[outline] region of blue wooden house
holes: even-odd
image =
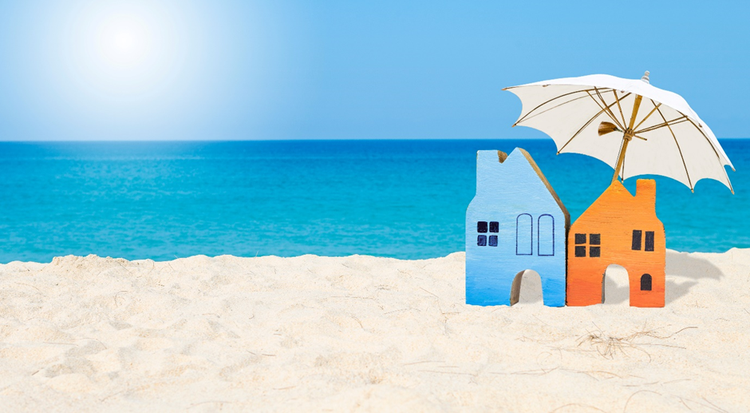
[[[517,147],[509,156],[500,151],[489,150],[477,152],[477,183],[476,194],[466,212],[466,303],[476,305],[510,305],[514,281],[519,288],[521,273],[525,270],[535,270],[541,277],[544,304],[548,306],[564,306],[566,286],[566,237],[569,224],[569,214],[528,152]]]

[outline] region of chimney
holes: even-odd
[[[656,194],[655,193],[656,189],[656,185],[655,180],[651,179],[638,179],[636,187],[636,199],[643,205],[648,205],[655,211]]]

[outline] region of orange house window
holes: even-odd
[[[652,231],[646,231],[645,236],[645,251],[654,251],[654,232]]]
[[[651,291],[652,289],[652,278],[650,274],[643,274],[640,281],[640,286],[642,291]]]
[[[633,230],[632,243],[631,250],[641,250],[642,239],[643,231],[639,230]],[[645,251],[654,251],[654,231],[645,231]]]
[[[600,234],[594,234],[576,233],[574,237],[576,246],[575,247],[575,257],[586,257],[587,246],[588,247],[589,257],[601,257],[601,238]],[[587,240],[587,234],[588,236],[588,243]]]

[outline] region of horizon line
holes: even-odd
[[[96,139],[88,140],[84,139],[74,140],[0,140],[0,143],[104,143],[109,142],[113,143],[138,142],[140,143],[145,142],[324,142],[347,141],[456,141],[483,141],[512,140],[535,141],[550,140],[554,142],[551,138],[538,138],[533,138],[308,138],[286,139],[114,139],[110,140],[104,139]],[[720,140],[750,140],[750,137],[725,137],[716,139]]]

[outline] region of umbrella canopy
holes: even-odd
[[[596,75],[550,80],[505,88],[519,97],[523,103],[522,113],[515,124],[535,128],[548,134],[555,142],[559,153],[577,153],[592,156],[603,161],[615,169],[613,182],[619,175],[623,180],[638,175],[650,174],[666,176],[683,183],[693,190],[697,181],[705,178],[717,180],[734,192],[724,166],[734,168],[711,130],[679,95],[650,85],[647,72],[642,79],[625,79],[607,75]]]

